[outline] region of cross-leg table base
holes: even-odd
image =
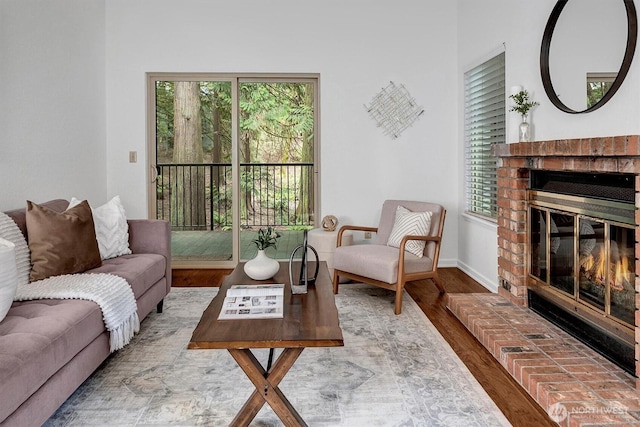
[[[265,370],[250,349],[227,349],[254,385],[256,389],[233,420],[230,426],[249,426],[266,401],[286,426],[303,426],[307,425],[299,414],[287,399],[278,387],[278,385],[303,351],[303,347],[285,348],[268,373]]]

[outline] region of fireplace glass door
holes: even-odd
[[[549,212],[550,238],[549,248],[550,252],[550,285],[561,291],[566,293],[573,297],[575,290],[574,257],[575,249],[575,241],[574,236],[575,220],[575,216],[554,212]]]
[[[579,295],[582,300],[597,307],[611,316],[632,325],[634,323],[635,297],[634,231],[629,227],[584,219],[580,219],[580,236],[579,251],[580,263],[579,280],[580,286]]]
[[[606,302],[605,298],[606,292],[606,268],[607,260],[606,255],[605,232],[605,224],[597,221],[581,218],[579,222],[580,235],[579,244],[579,298],[585,302],[596,307],[605,312]]]
[[[635,319],[635,242],[634,229],[615,225],[610,225],[610,248],[609,263],[610,277],[609,282],[610,314],[614,317],[618,318],[633,326]]]
[[[607,316],[630,325],[634,325],[635,301],[635,234],[632,226],[605,220],[595,219],[580,214],[560,212],[533,205],[530,209],[529,224],[530,252],[530,275],[547,285],[555,292],[594,308]]]
[[[575,246],[574,232],[575,216],[567,214],[548,211],[544,209],[532,208],[530,217],[531,261],[531,274],[540,280],[565,293],[573,298],[575,293],[574,244]]]

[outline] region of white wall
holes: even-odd
[[[0,155],[0,210],[26,207],[26,199],[41,202],[55,198],[70,198],[74,196],[104,203],[106,195],[105,63],[104,0],[1,0],[0,5]]]
[[[107,153],[108,193],[121,195],[129,216],[146,216],[145,72],[287,72],[321,73],[321,210],[316,218],[329,214],[336,215],[342,223],[377,225],[383,199],[404,198],[439,202],[449,210],[441,261],[455,266],[457,254],[458,178],[455,168],[459,153],[456,137],[456,57],[455,2],[433,0],[353,1],[248,0],[244,1],[164,0],[108,0],[107,5]],[[365,112],[364,104],[391,81],[403,84],[425,109],[425,114],[396,141],[386,137]],[[139,163],[128,164],[128,151],[139,151]]]
[[[130,217],[146,217],[145,72],[167,71],[246,72],[312,72],[321,74],[322,205],[318,217],[333,213],[344,223],[376,224],[384,198],[411,198],[438,201],[448,209],[441,265],[458,265],[488,287],[495,288],[497,281],[496,226],[463,215],[463,73],[504,43],[507,57],[507,88],[522,84],[540,104],[533,111],[534,137],[539,140],[640,133],[640,83],[637,57],[621,90],[605,107],[587,115],[568,115],[556,109],[546,98],[539,75],[539,54],[543,28],[556,0],[457,0],[342,1],[258,0],[228,1],[200,0],[1,0],[0,5],[0,165],[0,210],[24,206],[26,197],[40,202],[55,197],[82,197],[99,204],[120,193]],[[384,136],[362,107],[391,80],[403,84],[425,109],[425,114],[396,141]],[[518,114],[508,113],[509,142],[517,140]],[[139,151],[138,163],[128,163],[128,151]]]
[[[549,15],[555,4],[556,0],[482,0],[458,0],[458,57],[459,61],[458,78],[458,142],[461,153],[464,146],[464,115],[462,99],[464,72],[484,59],[494,50],[504,44],[506,48],[506,87],[523,86],[540,105],[532,109],[531,118],[534,128],[534,140],[540,140],[634,134],[640,133],[640,80],[638,76],[639,65],[637,57],[620,91],[603,107],[589,114],[571,115],[560,111],[547,100],[540,76],[539,59],[542,36]],[[458,252],[460,267],[490,289],[497,289],[497,242],[495,225],[480,222],[462,214],[458,218],[459,235]],[[516,113],[507,113],[509,142],[517,142],[517,127],[521,117]],[[461,155],[458,164],[460,178],[458,190],[460,211],[464,210],[463,160]],[[575,51],[565,52],[567,56],[575,55]]]

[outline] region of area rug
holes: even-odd
[[[393,315],[394,294],[389,291],[360,284],[342,285],[336,298],[345,347],[306,349],[279,386],[309,426],[509,426],[507,420],[413,300],[405,294],[402,315]],[[217,288],[174,288],[165,300],[163,314],[153,313],[143,321],[140,332],[128,346],[114,354],[80,387],[44,426],[147,426],[151,425],[170,426],[227,426],[253,390],[253,386],[225,350],[187,350],[187,345],[203,311],[217,292]],[[257,426],[281,426],[281,422],[266,404],[251,424]],[[259,350],[256,356],[266,364],[268,350]]]

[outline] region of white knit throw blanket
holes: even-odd
[[[137,306],[132,289],[126,280],[118,276],[102,273],[83,273],[77,274],[55,276],[25,284],[19,284],[14,300],[19,301],[43,299],[83,299],[93,301],[100,306],[106,328],[110,333],[110,348],[112,352],[123,348],[140,328],[140,324],[137,312]]]

